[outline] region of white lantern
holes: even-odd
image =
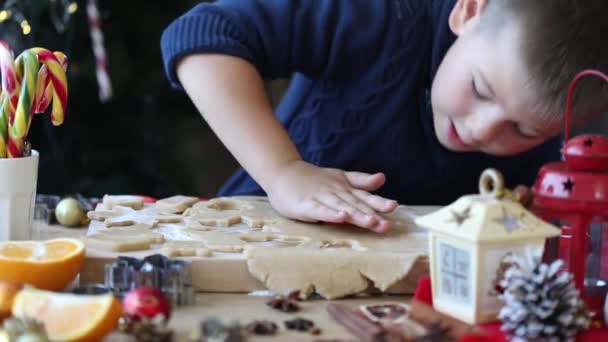
[[[480,194],[463,196],[452,204],[428,215],[419,217],[415,220],[418,225],[429,230],[431,265],[430,269],[432,286],[433,304],[436,310],[471,324],[483,323],[495,321],[502,305],[500,298],[500,284],[512,256],[542,255],[546,238],[560,236],[560,230],[537,217],[528,211],[504,189],[503,177],[497,170],[485,170],[480,179]]]

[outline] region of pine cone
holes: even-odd
[[[501,309],[498,318],[503,321],[502,330],[511,335],[514,341],[574,341],[576,334],[589,327],[591,316],[572,281],[572,275],[562,270],[563,262],[558,260],[549,265],[541,263],[539,257],[531,260],[514,259],[514,265],[505,273],[505,280],[500,284],[505,290],[502,298],[506,305]]]

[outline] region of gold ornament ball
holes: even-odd
[[[55,215],[57,220],[60,224],[65,226],[70,227],[80,226],[83,222],[85,217],[85,213],[82,207],[78,201],[72,198],[67,198],[60,201],[57,205],[55,209]]]

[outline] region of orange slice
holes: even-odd
[[[41,289],[62,291],[74,278],[80,271],[84,261],[85,251],[83,242],[77,239],[62,238],[44,241],[9,241],[0,243],[0,280],[29,284]]]
[[[9,282],[0,282],[0,322],[11,315],[11,311],[13,300],[17,293],[21,290],[23,286],[21,284]],[[0,339],[0,342],[2,342],[2,339]]]
[[[43,323],[50,339],[54,341],[99,341],[117,327],[119,319],[123,312],[121,304],[111,293],[100,295],[77,295],[65,293],[58,293],[28,288],[18,293],[13,302],[12,312],[15,317],[35,319]]]

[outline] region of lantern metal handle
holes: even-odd
[[[577,74],[570,84],[567,96],[565,126],[565,142],[569,141],[570,134],[570,130],[572,110],[572,102],[575,88],[579,80],[587,76],[596,76],[601,78],[608,82],[608,76],[597,70],[589,69],[581,72]]]
[[[506,194],[504,184],[504,179],[502,174],[498,170],[494,169],[487,169],[483,171],[480,177],[479,184],[479,190],[480,194],[484,195],[488,195],[492,196],[496,198],[502,198]]]

